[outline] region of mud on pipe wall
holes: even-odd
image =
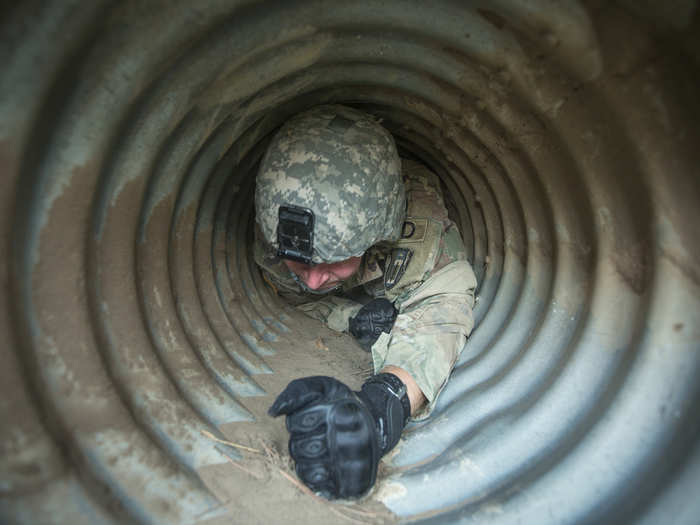
[[[286,373],[273,365],[301,319],[263,284],[250,256],[251,199],[256,164],[271,133],[290,115],[321,102],[343,102],[379,115],[404,151],[429,165],[442,179],[480,282],[475,328],[431,419],[409,427],[388,475],[383,503],[400,518],[445,522],[543,523],[580,522],[698,523],[700,401],[700,105],[700,31],[697,2],[495,2],[308,1],[302,2],[22,2],[2,15],[0,93],[2,279],[0,397],[0,520],[23,523],[194,522],[219,504],[197,472],[225,460],[200,430],[221,436],[221,425],[253,420],[248,401],[266,394],[261,377]]]

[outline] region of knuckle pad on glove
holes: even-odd
[[[290,438],[290,442],[289,447],[291,456],[297,461],[302,461],[308,459],[319,459],[328,457],[328,449],[325,435],[315,436],[299,438]]]
[[[327,407],[321,406],[316,406],[288,415],[286,420],[287,428],[290,433],[305,433],[312,432],[316,430],[320,430],[322,426],[324,426],[326,421]]]
[[[336,489],[333,474],[328,465],[324,463],[313,462],[301,462],[296,464],[295,469],[298,477],[310,488],[315,491],[326,491],[332,494],[336,494]]]

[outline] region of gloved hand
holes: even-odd
[[[382,332],[390,332],[397,316],[397,312],[392,303],[384,298],[377,298],[364,305],[358,312],[355,317],[349,318],[349,331],[357,341],[365,350],[370,351],[372,346],[379,337]]]
[[[271,416],[286,415],[286,425],[290,434],[289,451],[295,462],[297,475],[310,489],[328,498],[348,498],[360,496],[374,485],[379,459],[397,443],[410,413],[410,406],[405,386],[398,377],[392,374],[379,374],[367,380],[359,392],[352,391],[343,383],[327,376],[315,376],[293,380],[277,398],[268,412]]]

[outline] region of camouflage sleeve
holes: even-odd
[[[438,255],[435,266],[433,270],[435,272],[456,261],[467,261],[467,257],[466,252],[462,238],[457,227],[454,223],[450,222],[443,234],[441,238],[438,250]]]
[[[428,406],[418,417],[427,417],[431,411],[439,394],[442,390],[473,326],[472,312],[476,279],[470,264],[464,259],[451,263],[434,273],[404,301],[399,306],[399,314],[390,334],[383,333],[372,348],[373,362],[375,373],[390,365],[404,369],[413,377],[429,402]]]
[[[362,304],[353,301],[342,297],[334,296],[328,296],[317,300],[296,306],[307,315],[324,323],[331,329],[340,332],[347,332],[349,325],[349,319],[357,314],[358,311],[362,308]]]

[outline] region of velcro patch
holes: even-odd
[[[402,244],[413,243],[422,243],[425,239],[426,234],[428,227],[428,219],[424,218],[416,218],[410,217],[405,220],[403,225],[401,238],[400,241]]]

